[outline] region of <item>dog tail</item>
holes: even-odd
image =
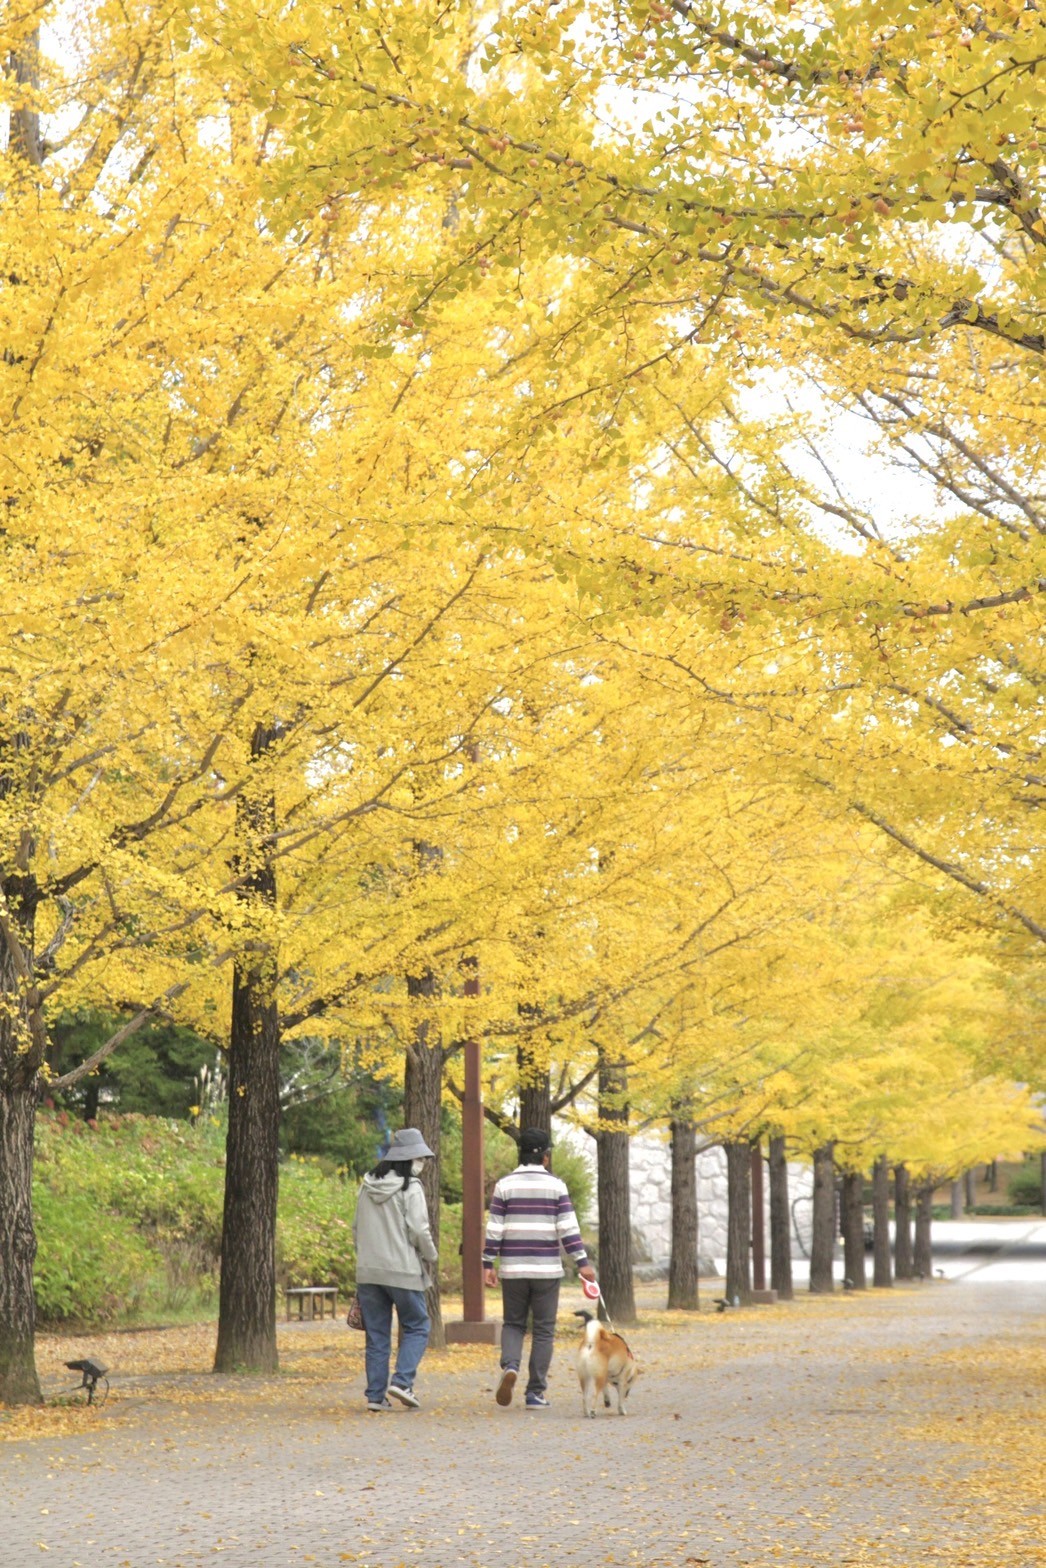
[[[585,1347],[590,1349],[594,1348],[606,1334],[605,1326],[595,1318],[591,1318],[585,1323],[584,1338]]]

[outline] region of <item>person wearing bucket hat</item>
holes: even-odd
[[[496,1184],[490,1203],[483,1257],[486,1285],[496,1287],[495,1262],[500,1258],[503,1313],[501,1344],[501,1372],[494,1396],[498,1406],[510,1406],[520,1367],[528,1317],[533,1321],[525,1405],[531,1409],[548,1408],[546,1393],[562,1273],[561,1248],[568,1253],[584,1280],[595,1281],[595,1273],[588,1261],[566,1183],[551,1174],[551,1138],[539,1128],[522,1130],[519,1140],[520,1165]]]
[[[424,1194],[418,1176],[424,1161],[435,1156],[416,1128],[396,1130],[382,1159],[364,1179],[358,1197],[353,1229],[356,1252],[356,1287],[364,1322],[367,1410],[377,1412],[390,1410],[392,1398],[410,1410],[420,1408],[413,1384],[431,1329],[424,1293],[432,1278],[430,1268],[437,1260]],[[395,1369],[389,1380],[393,1308],[401,1329]]]

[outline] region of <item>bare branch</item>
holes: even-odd
[[[49,1081],[48,1090],[57,1091],[72,1086],[91,1073],[120,1045],[133,1034],[150,1018],[158,1015],[188,988],[190,982],[184,981],[173,985],[154,1002],[142,1008],[95,1051],[74,1069],[67,1073]]]

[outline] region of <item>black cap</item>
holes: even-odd
[[[542,1155],[551,1150],[552,1142],[549,1134],[538,1128],[527,1128],[521,1132],[519,1142],[519,1151],[521,1155]]]

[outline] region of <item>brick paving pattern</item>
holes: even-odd
[[[904,1434],[929,1416],[958,1416],[954,1378],[937,1363],[942,1348],[1019,1346],[1043,1328],[1043,1292],[1037,1285],[971,1288],[939,1282],[917,1288],[717,1315],[706,1307],[696,1321],[654,1313],[630,1335],[643,1369],[627,1416],[583,1421],[572,1360],[571,1300],[565,1299],[547,1412],[493,1404],[495,1356],[466,1346],[427,1359],[418,1380],[424,1410],[369,1416],[363,1409],[360,1340],[341,1325],[280,1326],[281,1354],[300,1370],[274,1379],[221,1380],[204,1371],[122,1380],[114,1360],[112,1397],[90,1430],[0,1442],[0,1566],[10,1568],[45,1562],[65,1568],[182,1568],[220,1560],[227,1568],[362,1565],[366,1568],[568,1568],[606,1564],[616,1568],[763,1568],[772,1564],[861,1563],[1036,1568],[1046,1559],[1021,1546],[1012,1562],[990,1560],[991,1520],[963,1500],[955,1469],[970,1459]]]

